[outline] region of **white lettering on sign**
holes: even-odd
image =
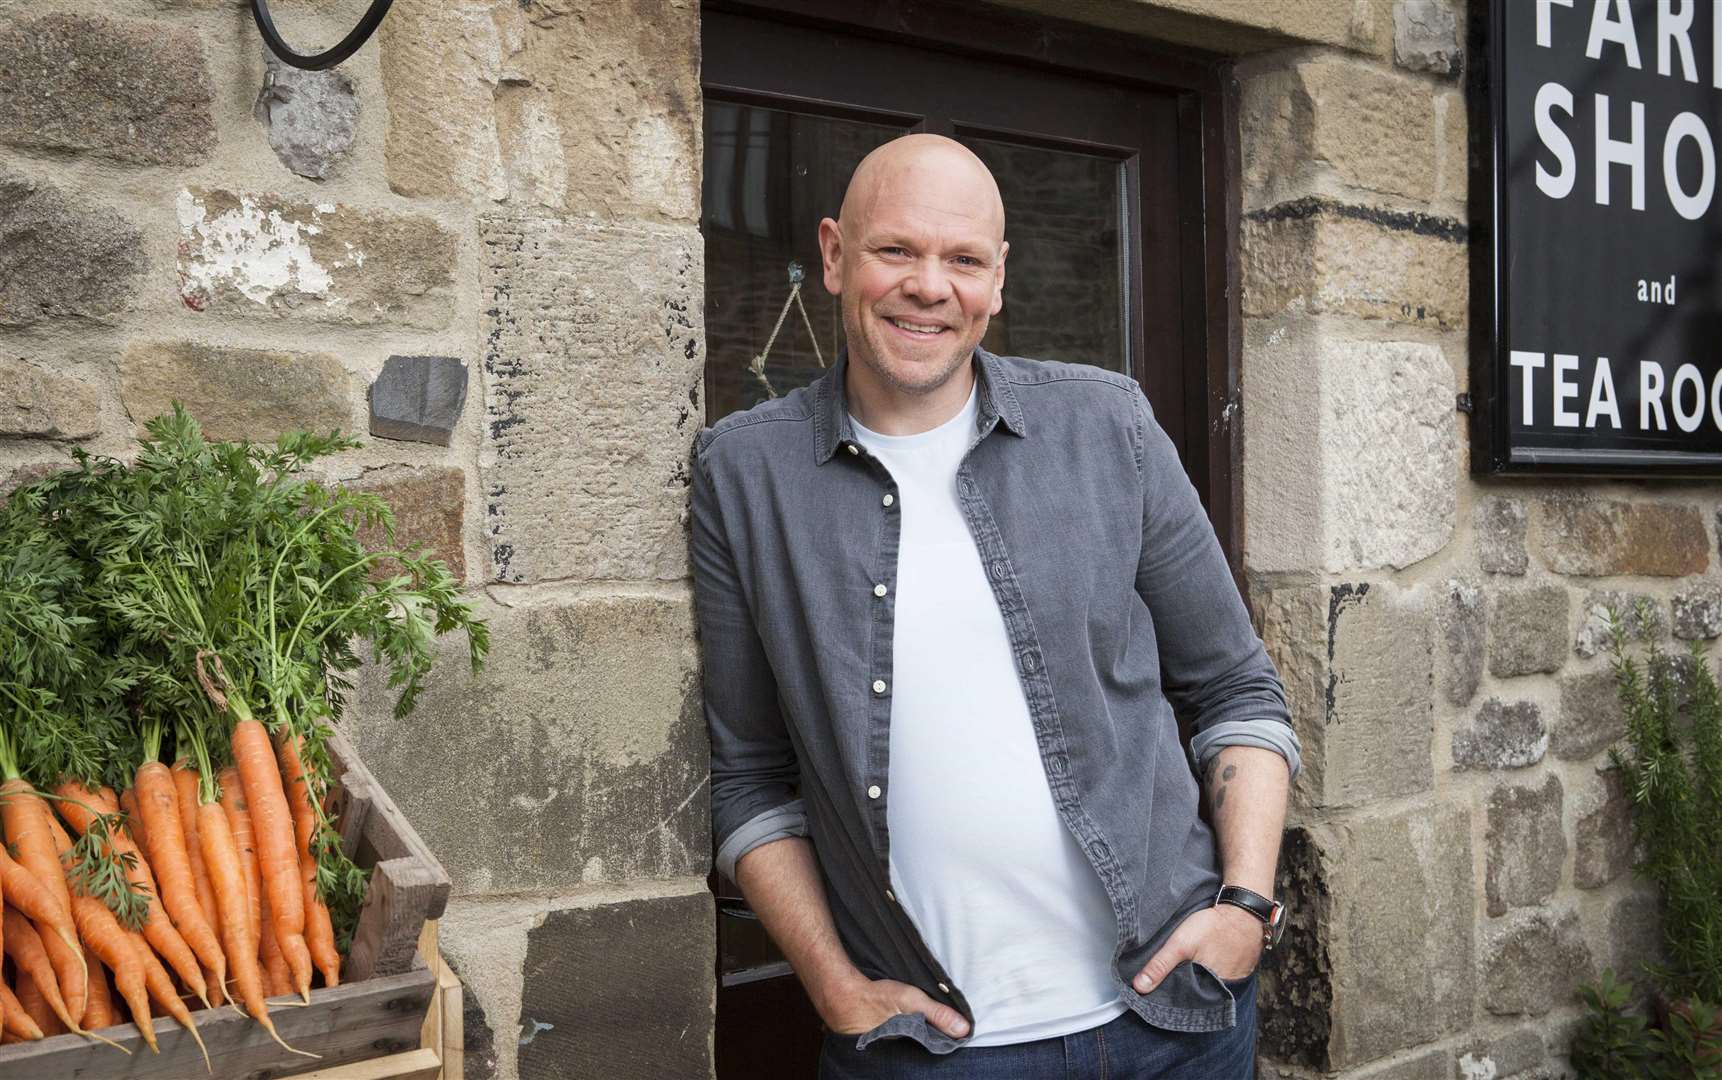
[[[1527,427],[1536,425],[1539,399],[1550,403],[1552,427],[1596,429],[1604,424],[1616,431],[1624,429],[1610,358],[1599,355],[1590,377],[1590,390],[1582,421],[1572,403],[1580,394],[1579,355],[1559,353],[1550,354],[1529,350],[1510,350],[1509,363],[1519,371],[1520,386],[1518,423]],[[1638,431],[1668,431],[1667,414],[1671,410],[1680,432],[1695,432],[1708,419],[1717,432],[1722,432],[1722,368],[1707,382],[1697,364],[1681,363],[1669,381],[1660,362],[1639,361],[1639,402]],[[1545,385],[1537,376],[1548,366],[1552,376]],[[1663,394],[1668,391],[1666,411]]]
[[[1510,355],[1510,364],[1522,370],[1522,403],[1521,422],[1527,426],[1534,423],[1534,380],[1533,369],[1541,369],[1545,363],[1545,358],[1543,353],[1517,350],[1511,350]]]
[[[1627,65],[1636,70],[1642,67],[1628,0],[1597,0],[1593,8],[1592,17],[1585,53],[1588,58],[1595,60],[1601,58],[1603,44],[1608,41],[1619,45],[1624,49]],[[1611,17],[1610,10],[1618,12],[1618,18]]]
[[[1540,87],[1535,100],[1535,120],[1537,132],[1543,143],[1554,155],[1560,166],[1559,174],[1550,174],[1539,160],[1534,167],[1537,187],[1551,198],[1560,199],[1570,194],[1576,181],[1576,157],[1572,143],[1551,114],[1558,107],[1570,118],[1574,115],[1574,100],[1570,91],[1558,83],[1550,82]]]
[[[1661,0],[1657,9],[1657,73],[1665,77],[1671,74],[1671,44],[1678,47],[1684,80],[1693,83],[1699,81],[1690,36],[1690,30],[1696,11],[1695,0]]]
[[[1661,395],[1664,388],[1664,376],[1660,366],[1656,364],[1640,362],[1640,414],[1639,427],[1641,431],[1650,430],[1650,413],[1655,412],[1655,431],[1666,431],[1666,422],[1661,401]]]
[[[1594,96],[1596,111],[1595,144],[1595,202],[1604,207],[1611,203],[1611,165],[1626,165],[1630,171],[1631,196],[1630,203],[1632,210],[1645,210],[1644,105],[1639,102],[1630,102],[1630,137],[1623,141],[1612,138],[1609,133],[1609,96],[1599,93]]]
[[[1671,122],[1664,142],[1663,157],[1663,172],[1667,194],[1676,211],[1686,220],[1697,220],[1708,211],[1715,185],[1715,153],[1708,127],[1693,112],[1681,112]],[[1681,188],[1676,168],[1677,157],[1681,140],[1691,138],[1699,150],[1701,165],[1701,178],[1696,192],[1689,194]]]
[[[1585,422],[1586,428],[1595,428],[1599,416],[1605,412],[1609,419],[1613,428],[1617,430],[1621,429],[1621,419],[1616,401],[1609,361],[1608,357],[1599,357],[1593,378],[1591,396]]]
[[[1571,376],[1576,373],[1579,359],[1577,355],[1556,353],[1553,358],[1554,403],[1553,422],[1556,427],[1579,427],[1579,418],[1577,413],[1566,407],[1565,402],[1577,396],[1578,390],[1577,384]]]

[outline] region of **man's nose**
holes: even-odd
[[[929,304],[941,302],[952,294],[952,286],[943,263],[935,258],[917,261],[913,271],[904,281],[903,289],[909,296]]]

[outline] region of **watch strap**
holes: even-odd
[[[1273,919],[1275,902],[1242,886],[1226,885],[1220,889],[1215,904],[1225,903],[1243,908],[1265,923]]]

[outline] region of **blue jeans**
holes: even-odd
[[[1153,1027],[1129,1010],[1104,1025],[1068,1035],[1003,1046],[961,1048],[946,1055],[935,1055],[908,1038],[888,1038],[871,1043],[865,1050],[855,1050],[856,1036],[826,1032],[819,1060],[818,1080],[919,1080],[936,1077],[951,1080],[1250,1080],[1254,1077],[1256,974],[1227,984],[1237,1001],[1237,1025],[1229,1029],[1198,1033],[1168,1031]]]

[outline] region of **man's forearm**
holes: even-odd
[[[1271,898],[1279,846],[1285,819],[1290,782],[1287,761],[1276,752],[1257,747],[1236,745],[1223,747],[1209,762],[1203,784],[1218,842],[1223,883],[1239,885]]]
[[[846,987],[867,979],[854,965],[838,938],[824,891],[811,842],[803,837],[791,837],[764,844],[745,854],[737,863],[736,880],[751,908],[801,980],[817,1010],[824,1016],[827,1002]]]

